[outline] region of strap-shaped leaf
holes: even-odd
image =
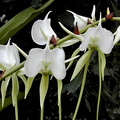
[[[43,6],[38,9],[37,10],[31,7],[29,7],[26,9],[22,11],[15,16],[11,19],[4,25],[0,28],[0,44],[3,44],[10,38],[20,30],[31,21],[42,12],[43,12],[43,10],[49,6],[54,0],[50,0],[43,5]]]

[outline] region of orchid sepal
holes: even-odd
[[[45,98],[48,90],[49,82],[49,75],[42,75],[42,76],[39,89],[40,99],[40,106],[42,110],[44,106],[44,104]]]
[[[41,45],[45,45],[47,42],[47,40],[50,40],[53,34],[54,36],[57,40],[57,35],[56,34],[53,30],[50,24],[51,20],[52,19],[48,18],[48,16],[51,11],[49,11],[45,17],[44,20],[39,20],[35,21],[32,27],[31,32],[32,38],[35,43]]]
[[[78,24],[78,28],[79,30],[87,26],[88,20],[90,18],[82,16],[75,13],[69,10],[66,10],[69,12],[73,14],[74,18],[74,26],[76,26],[76,22]]]

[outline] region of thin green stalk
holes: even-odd
[[[16,99],[15,104],[15,116],[16,120],[19,120],[18,115],[18,101]]]
[[[97,107],[96,116],[96,120],[98,120],[99,116],[99,112],[100,102],[101,95],[102,85],[102,81],[101,68],[101,64],[100,53],[98,52],[99,66],[99,89],[98,96]]]
[[[41,112],[40,120],[45,120],[43,119],[44,115],[44,107],[43,109],[42,107]]]
[[[114,17],[113,16],[112,21],[120,21],[120,17]]]
[[[59,120],[62,120],[62,113],[61,106],[61,102],[60,100],[59,107]]]
[[[62,115],[61,102],[61,98],[62,86],[62,81],[61,80],[57,80],[58,90],[58,101],[59,113],[59,120],[62,120]]]
[[[17,71],[23,67],[25,62],[22,62],[22,63],[17,66],[16,66],[12,68],[8,71],[4,72],[6,73],[4,74],[3,75],[0,79],[0,81],[1,81],[5,78]]]
[[[89,64],[89,60],[88,60],[85,66],[83,77],[82,84],[80,91],[80,92],[77,104],[74,114],[74,115],[72,120],[75,120],[77,115],[78,111],[81,101],[84,89],[85,85],[87,72]]]

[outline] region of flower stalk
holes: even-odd
[[[74,115],[72,120],[76,120],[76,118],[78,111],[81,101],[83,93],[85,86],[86,79],[88,67],[89,65],[89,60],[88,60],[85,66],[83,77],[82,83],[80,91],[78,100],[77,105],[75,110]]]

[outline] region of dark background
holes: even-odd
[[[120,16],[120,0],[55,0],[45,11],[32,21],[16,34],[11,38],[11,42],[15,43],[27,53],[28,53],[31,48],[36,47],[41,47],[36,44],[32,41],[31,34],[30,35],[32,25],[36,19],[44,19],[47,12],[51,10],[53,11],[49,16],[51,19],[51,24],[54,30],[57,34],[59,38],[61,38],[67,35],[61,28],[58,23],[58,21],[62,22],[66,27],[72,31],[74,29],[73,22],[73,16],[65,10],[70,10],[76,13],[84,16],[91,17],[91,13],[93,5],[96,4],[96,19],[99,20],[99,13],[102,12],[102,16],[105,17],[107,7],[109,7],[111,12],[114,12],[114,16]],[[101,99],[99,120],[120,120],[120,63],[120,59],[119,46],[115,46],[111,54],[106,56],[107,63],[105,71],[105,79],[103,82]],[[98,71],[97,67],[98,67],[97,53],[95,51],[91,58],[91,63],[89,67],[89,71],[87,77],[86,84],[83,96],[81,105],[76,120],[95,120],[97,100],[98,90],[99,85],[98,76]],[[82,77],[82,73],[77,76],[73,82],[69,81],[76,63],[74,63],[71,68],[67,71],[67,75],[63,82],[62,105],[62,116],[63,120],[71,120],[72,116],[74,112],[78,97],[79,93],[79,88],[81,84]],[[27,99],[18,101],[19,115],[19,120],[39,120],[40,111],[39,98],[39,84],[40,80],[36,79],[33,84]],[[14,16],[26,8],[31,6],[37,9],[48,0],[0,0],[0,17],[5,13],[5,18],[0,23],[0,27],[3,25]],[[55,79],[50,81],[49,88],[45,103],[45,120],[58,120],[57,92],[57,83]],[[0,120],[14,120],[15,118],[14,113],[14,109],[12,105],[11,105],[0,112]],[[104,25],[102,26],[114,32],[120,23],[118,22],[108,21],[102,24]],[[68,47],[64,49],[66,53],[66,58],[69,58],[73,52],[79,45],[79,43],[72,46]],[[20,82],[20,91],[24,93],[24,86],[22,82]],[[25,60],[21,55],[21,61]],[[39,78],[42,76],[38,76],[35,78]],[[11,90],[10,87],[9,85],[9,90]],[[11,93],[9,91],[8,95]]]

